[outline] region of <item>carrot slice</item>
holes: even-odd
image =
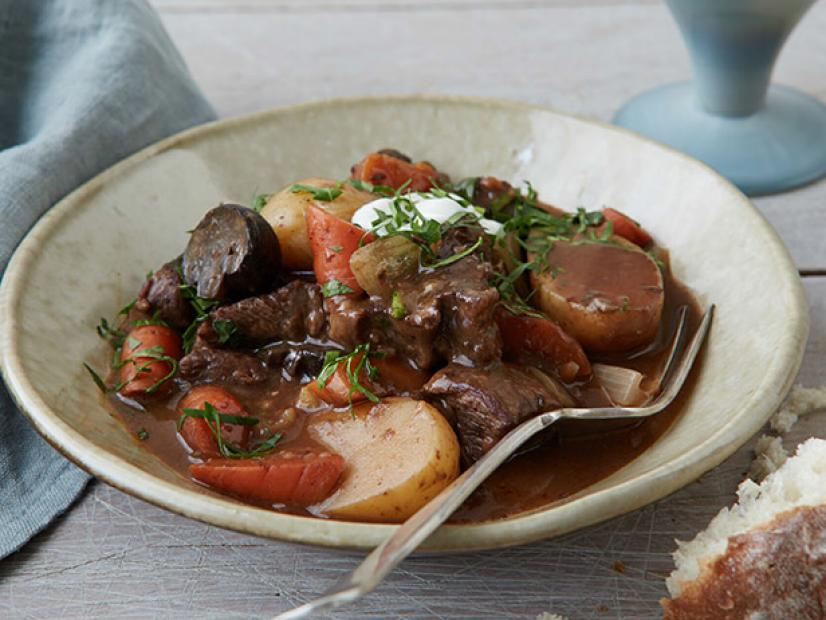
[[[402,392],[412,392],[421,388],[430,379],[430,374],[426,372],[412,367],[399,357],[378,357],[371,359],[371,363],[378,371],[376,382],[387,388],[395,388],[395,393]]]
[[[194,388],[179,402],[177,409],[180,415],[184,409],[204,409],[206,402],[210,404],[220,413],[239,416],[248,416],[247,412],[231,393],[224,389],[213,385],[202,385]],[[187,417],[182,424],[180,432],[184,440],[193,452],[199,456],[209,458],[220,456],[216,440],[205,419]],[[248,446],[250,427],[241,425],[221,424],[222,439],[226,442],[244,449]]]
[[[347,375],[347,362],[341,361],[323,387],[319,387],[318,382],[314,380],[308,384],[307,388],[322,400],[336,407],[341,407],[367,399],[366,395],[357,390],[353,390],[351,395],[351,382]],[[360,384],[372,392],[374,388],[368,376],[365,364],[359,371],[357,377]],[[363,352],[352,357],[350,361],[350,366],[354,371],[359,365],[363,357]],[[370,359],[371,365],[375,361]]]
[[[362,244],[374,241],[374,236],[312,204],[306,212],[306,218],[310,243],[313,254],[314,272],[319,283],[323,285],[336,280],[357,294],[363,292],[350,268],[350,257]]]
[[[183,355],[180,336],[171,328],[159,325],[146,325],[132,329],[125,338],[120,357],[122,365],[119,372],[119,380],[122,386],[119,393],[131,397],[153,392],[164,386],[163,381],[173,371],[173,365],[170,361],[158,358],[166,357],[178,361]],[[148,353],[142,356],[141,352]]]
[[[300,451],[286,451],[257,460],[242,460],[214,459],[202,464],[190,465],[190,471],[193,478],[218,490],[246,498],[276,504],[290,504],[305,507],[319,502],[330,495],[343,471],[345,463],[343,457],[327,452],[318,452],[308,449]]]
[[[613,224],[613,233],[641,247],[645,247],[652,242],[651,236],[634,220],[628,216],[612,208],[605,208],[602,212],[605,219]]]
[[[539,358],[554,367],[563,381],[586,378],[591,375],[591,365],[580,344],[558,325],[549,319],[524,315],[515,316],[501,309],[495,316],[503,339],[503,351],[506,358],[515,361],[531,362],[533,358]]]
[[[430,164],[425,162],[411,163],[383,153],[374,153],[367,156],[351,169],[351,178],[370,183],[374,185],[385,185],[397,190],[409,181],[405,191],[412,192],[426,191],[434,188],[434,181],[440,176],[437,170]]]

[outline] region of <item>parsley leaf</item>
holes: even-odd
[[[349,406],[352,411],[352,395],[359,392],[374,404],[380,402],[380,398],[373,392],[361,383],[360,375],[363,370],[369,380],[374,380],[378,375],[378,369],[370,363],[370,358],[383,357],[383,353],[371,352],[369,343],[356,346],[351,352],[346,354],[336,351],[330,351],[326,353],[323,367],[317,378],[316,382],[318,389],[323,390],[340,365],[344,364],[345,375],[349,384],[348,396]]]
[[[105,318],[101,318],[96,330],[96,331],[101,338],[105,340],[115,349],[119,349],[121,348],[126,337],[126,333],[124,330],[111,326]]]
[[[256,213],[260,213],[261,211],[273,195],[274,194],[257,194],[253,199],[251,203],[250,208],[256,212]]]
[[[105,394],[109,392],[109,388],[108,388],[103,380],[97,372],[88,364],[84,362],[83,365],[88,372],[99,389]]]
[[[185,282],[182,270],[180,264],[175,267],[181,283],[178,287],[180,293],[183,298],[189,302],[195,313],[195,318],[186,329],[182,336],[182,345],[184,353],[189,353],[193,347],[198,327],[207,319],[210,311],[219,305],[220,302],[216,300],[209,300],[198,296],[195,288],[184,283]]]
[[[211,403],[205,402],[203,409],[184,409],[178,421],[177,429],[180,431],[186,418],[203,419],[215,439],[219,452],[222,456],[232,459],[249,459],[264,456],[272,452],[282,437],[282,433],[274,433],[263,442],[251,450],[244,450],[225,441],[222,434],[221,424],[252,426],[259,424],[259,419],[249,416],[239,416],[220,413]]]
[[[353,289],[340,281],[336,279],[331,279],[321,287],[322,294],[325,298],[353,293]]]
[[[139,440],[144,441],[148,440],[150,435],[149,434],[144,428],[142,428],[137,432],[137,436]]]
[[[475,243],[474,243],[463,250],[441,260],[427,265],[427,267],[434,269],[447,266],[454,263],[463,258],[470,255],[480,247],[483,241],[483,237],[480,235]]]
[[[224,319],[217,319],[212,322],[212,326],[218,336],[218,340],[219,344],[229,344],[238,334],[238,327],[233,321]]]
[[[334,188],[323,188],[300,184],[295,184],[290,187],[290,191],[293,193],[298,193],[303,192],[310,193],[314,199],[326,202],[332,201],[339,197],[344,192],[341,188],[342,184],[340,181]]]
[[[128,315],[130,311],[134,308],[137,302],[137,298],[136,298],[119,310],[118,315],[120,316],[124,316]],[[147,279],[153,276],[149,275],[148,274]]]
[[[397,190],[389,186],[383,185],[375,185],[368,182],[353,179],[349,179],[348,182],[352,187],[359,190],[377,194],[387,197],[393,197],[397,192]]]

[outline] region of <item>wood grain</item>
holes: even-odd
[[[688,78],[690,68],[674,25],[660,2],[472,0],[413,1],[331,0],[155,0],[165,23],[203,89],[223,117],[274,106],[329,97],[408,92],[435,92],[516,99],[543,104],[605,120],[631,95],[658,84]],[[95,482],[72,510],[18,553],[0,563],[0,618],[236,618],[265,617],[311,598],[357,564],[357,554],[307,548],[240,535],[175,516]],[[612,521],[554,540],[504,550],[462,555],[413,557],[357,609],[336,613],[335,618],[532,618],[546,610],[572,618],[645,619],[659,617],[658,599],[665,594],[663,579],[672,567],[673,538],[691,538],[723,506],[729,504],[751,461],[752,442],[719,467],[667,499]],[[792,193],[755,201],[785,240],[801,270],[825,271],[826,181]],[[826,99],[823,69],[826,64],[826,5],[819,3],[811,11],[789,43],[778,65],[777,79]],[[799,381],[806,385],[822,385],[826,345],[826,277],[805,279],[812,310],[812,331]],[[802,420],[787,442],[790,446],[810,434],[826,436],[826,413]]]

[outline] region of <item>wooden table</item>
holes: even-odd
[[[686,79],[690,68],[676,29],[662,4],[656,1],[498,0],[344,0],[154,0],[197,81],[222,117],[280,105],[330,97],[419,92],[458,94],[524,100],[606,120],[631,95],[661,83]],[[27,618],[265,617],[311,598],[355,566],[361,555],[302,547],[235,534],[170,514],[95,481],[65,516],[16,554],[0,563],[0,617]],[[752,458],[753,440],[717,469],[667,499],[624,516],[557,539],[499,551],[447,556],[413,557],[358,607],[335,614],[336,618],[532,618],[546,610],[572,618],[657,618],[676,538],[688,539],[729,503]],[[826,351],[826,181],[791,193],[754,201],[785,240],[804,277],[812,312],[812,332],[799,382],[808,385],[823,384]],[[776,78],[826,100],[826,3],[813,7],[788,44],[777,67]],[[826,416],[814,415],[801,422],[787,441],[790,446],[811,434],[826,435]]]

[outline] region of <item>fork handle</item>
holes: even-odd
[[[294,620],[308,617],[314,613],[350,602],[373,590],[389,573],[445,522],[475,489],[522,445],[529,439],[558,420],[561,416],[561,411],[551,411],[531,419],[511,431],[474,464],[398,528],[394,534],[373,550],[353,572],[321,597],[277,616],[274,620]]]

